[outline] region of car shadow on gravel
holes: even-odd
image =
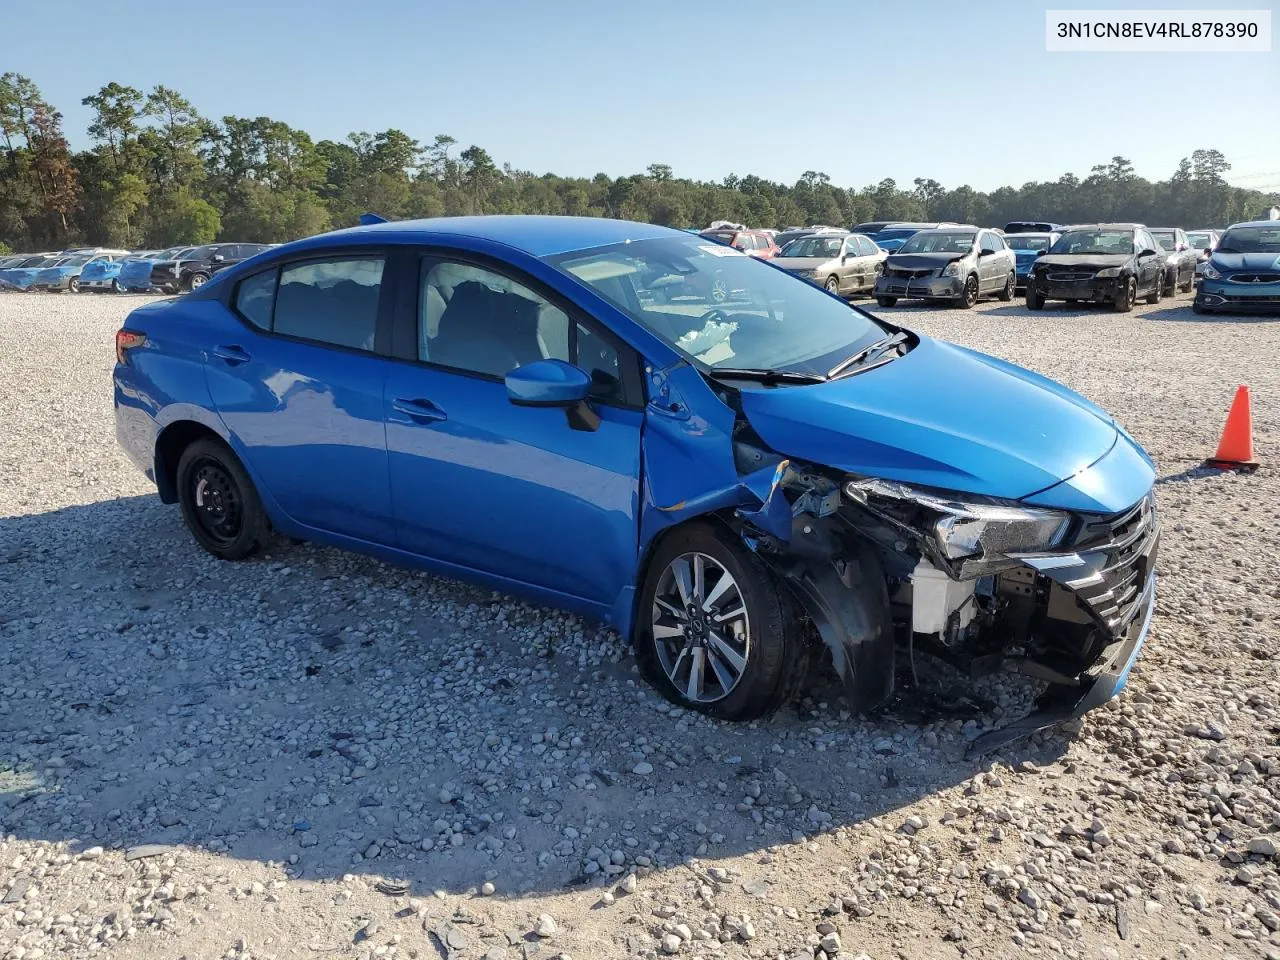
[[[1144,319],[1183,322],[1233,325],[1265,323],[1280,323],[1280,314],[1257,314],[1195,313],[1190,306],[1190,300],[1178,308],[1167,308],[1155,310],[1144,314]]]
[[[848,715],[829,669],[817,668],[806,696],[765,722],[729,725],[673,708],[648,690],[616,635],[561,612],[346,553],[280,540],[261,558],[238,564],[216,562],[193,546],[176,509],[141,495],[0,520],[0,833],[82,847],[132,848],[142,844],[199,846],[224,856],[282,863],[294,875],[320,880],[354,872],[393,877],[417,893],[438,889],[461,893],[492,879],[502,894],[561,890],[679,864],[754,853],[873,818],[908,833],[896,810],[968,780],[985,766],[963,756],[969,738],[1025,710],[1027,690],[1001,679],[959,688],[941,672],[929,674],[874,719]],[[1049,732],[1003,751],[1006,763],[1052,764],[1070,743],[1065,732]]]

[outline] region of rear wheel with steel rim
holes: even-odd
[[[792,611],[790,600],[758,556],[748,550],[731,530],[708,524],[693,523],[672,532],[660,542],[648,564],[636,614],[636,656],[644,675],[665,697],[678,705],[729,720],[751,720],[772,712],[789,700],[808,668],[809,649]]]
[[[222,559],[238,560],[253,554],[266,543],[269,533],[268,522],[251,480],[233,453],[222,443],[209,439],[192,442],[181,454],[177,471],[177,490],[184,518],[196,541],[208,552]]]

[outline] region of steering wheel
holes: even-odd
[[[728,317],[724,310],[717,308],[711,308],[699,317],[699,321],[705,326],[706,323],[713,320],[720,323],[728,323]]]

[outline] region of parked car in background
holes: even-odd
[[[1181,228],[1148,228],[1150,232],[1166,255],[1165,292],[1171,296],[1176,288],[1184,292],[1190,292],[1194,283],[1199,253],[1191,244],[1186,233]]]
[[[162,260],[168,261],[176,259],[197,248],[187,245],[155,251],[137,251],[123,258],[118,281],[121,287],[128,292],[145,292],[151,290],[151,269],[154,262]]]
[[[1021,233],[1036,233],[1040,234],[1060,232],[1063,228],[1062,224],[1040,221],[1013,221],[1005,224],[1003,232],[1006,236]]]
[[[1280,220],[1269,219],[1234,224],[1223,234],[1213,254],[1204,266],[1193,305],[1196,313],[1238,312],[1280,313]]]
[[[892,307],[901,299],[949,300],[961,307],[970,308],[983,296],[994,295],[1005,302],[1013,299],[1016,283],[1016,259],[1003,237],[992,230],[968,226],[950,226],[918,231],[885,260],[882,276],[875,282],[874,291],[878,304],[883,307]]]
[[[1131,311],[1139,296],[1144,296],[1149,304],[1157,303],[1165,291],[1165,254],[1144,226],[1136,224],[1099,224],[1067,228],[1050,250],[1036,261],[1027,279],[1025,295],[1027,308],[1040,311],[1047,300],[1084,301],[1111,304],[1116,311]]]
[[[851,712],[869,711],[893,697],[899,652],[939,651],[960,670],[1005,664],[1056,682],[1041,701],[1049,723],[1101,705],[1123,687],[1150,627],[1159,526],[1153,500],[1154,463],[1112,418],[1089,401],[1038,373],[886,323],[748,256],[728,256],[702,239],[657,226],[593,218],[494,216],[398,222],[313,236],[225,272],[188,296],[138,307],[117,332],[113,380],[117,438],[166,503],[177,503],[196,544],[216,558],[234,562],[263,549],[274,532],[474,581],[603,620],[633,647],[642,674],[674,704],[725,720],[748,721],[781,708],[804,679],[814,645],[829,647]],[[703,312],[655,308],[648,278],[723,271],[742,304]]]
[[[779,247],[772,236],[760,230],[725,228],[727,229],[703,230],[700,236],[726,245],[752,256],[768,259],[778,255]]]
[[[1197,261],[1195,273],[1195,283],[1199,282],[1205,265],[1218,245],[1222,232],[1215,229],[1203,228],[1187,232],[1188,241],[1197,252]]]
[[[268,249],[268,245],[255,243],[215,243],[185,250],[179,255],[171,259],[159,259],[151,261],[150,286],[172,293],[197,289],[210,279],[217,270],[236,264]]]
[[[1005,235],[1006,244],[1014,251],[1016,266],[1016,287],[1020,289],[1025,288],[1027,276],[1036,259],[1046,253],[1061,235],[1055,232],[1015,232]]]
[[[874,242],[883,249],[891,253],[897,250],[911,237],[921,230],[961,225],[945,222],[929,223],[893,222],[880,231],[869,235]]]
[[[31,285],[31,289],[59,292],[65,291],[75,293],[79,291],[82,271],[89,265],[100,262],[109,262],[123,255],[127,255],[127,251],[117,250],[109,250],[90,253],[79,253],[62,259],[59,263],[42,268]]]
[[[3,282],[5,287],[10,289],[25,290],[31,289],[43,270],[61,263],[67,258],[60,254],[30,256],[17,266],[4,271]]]
[[[837,296],[847,297],[873,289],[887,254],[863,234],[843,234],[831,232],[821,232],[793,240],[787,244],[773,261],[774,265],[796,276],[814,282]]]
[[[850,232],[871,236],[885,229],[897,221],[870,221],[852,225],[849,229]]]
[[[123,255],[96,258],[84,265],[79,277],[79,290],[90,292],[125,292],[124,287],[120,284],[119,277],[127,258],[137,256],[136,252]]]
[[[774,239],[780,250],[789,243],[796,239],[817,234],[828,234],[843,235],[848,232],[837,228],[825,227],[820,228],[808,227],[801,228],[790,228],[779,233]]]

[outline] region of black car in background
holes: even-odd
[[[1050,222],[1036,221],[1013,221],[1005,224],[1003,230],[1005,234],[1028,233],[1048,233],[1057,232],[1063,229],[1062,225]]]
[[[1150,232],[1166,254],[1166,269],[1165,290],[1172,295],[1175,286],[1183,292],[1191,291],[1196,275],[1196,269],[1200,256],[1200,251],[1193,247],[1186,233],[1180,228],[1170,228],[1152,227]]]
[[[1131,310],[1140,295],[1150,304],[1157,303],[1165,292],[1166,254],[1144,225],[1128,223],[1070,226],[1046,254],[1037,259],[1028,276],[1026,286],[1026,306],[1032,310],[1042,310],[1046,300],[1084,301],[1108,303],[1121,313]]]
[[[155,261],[152,265],[150,281],[152,286],[171,293],[196,289],[203,285],[216,271],[236,264],[270,248],[270,244],[252,243],[215,243],[193,248],[178,259]]]

